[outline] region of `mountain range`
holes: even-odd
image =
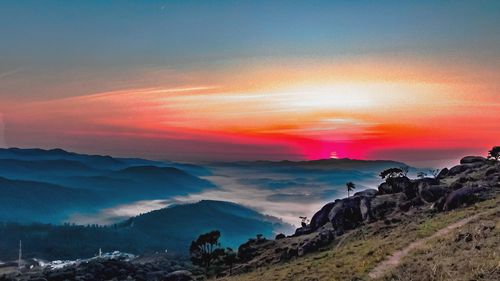
[[[106,226],[90,225],[85,226],[70,224],[59,225],[43,224],[29,224],[7,223],[0,224],[0,259],[6,260],[14,259],[17,254],[19,240],[23,241],[24,256],[41,258],[50,260],[57,259],[75,259],[83,257],[92,257],[101,249],[105,251],[113,251],[117,250],[137,254],[160,252],[168,251],[182,255],[187,255],[187,250],[191,241],[195,239],[199,234],[216,229],[221,231],[222,235],[221,241],[224,246],[236,248],[237,246],[258,234],[262,234],[266,237],[273,237],[277,232],[292,231],[293,227],[276,218],[263,215],[251,209],[229,202],[206,200],[191,204],[174,205],[137,216],[116,224]]]
[[[32,149],[10,148],[0,150],[0,213],[1,233],[0,252],[5,253],[4,260],[15,254],[18,240],[24,241],[27,254],[47,258],[74,258],[92,256],[98,248],[136,253],[168,250],[176,253],[185,254],[191,240],[201,233],[216,229],[221,231],[223,245],[234,247],[259,233],[266,237],[272,237],[276,232],[290,233],[294,230],[289,223],[295,223],[299,216],[307,215],[317,206],[330,200],[344,196],[345,182],[355,180],[361,190],[369,183],[375,181],[380,171],[389,167],[407,166],[403,163],[392,161],[371,161],[344,159],[334,159],[296,162],[288,161],[273,162],[267,161],[195,164],[132,158],[120,158],[108,156],[80,154],[59,149]],[[113,214],[122,206],[138,210],[133,213],[117,215],[110,220],[97,219],[104,211]],[[136,208],[136,203],[162,201],[153,208]],[[77,219],[85,216],[94,220],[86,221]]]

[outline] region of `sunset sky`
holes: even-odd
[[[401,160],[416,165],[436,165],[454,160],[465,154],[484,154],[491,146],[500,144],[500,1],[10,1],[0,1],[0,146],[53,148],[57,147],[82,152],[186,161],[315,159],[334,157]]]

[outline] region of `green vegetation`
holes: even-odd
[[[500,159],[500,146],[495,146],[489,151],[488,158],[498,160]]]
[[[219,240],[221,236],[220,232],[216,230],[203,234],[201,234],[196,240],[192,241],[189,251],[191,262],[196,266],[202,267],[206,276],[217,275],[224,270],[228,269],[231,275],[233,266],[237,261],[237,256],[233,249],[229,247],[225,249],[221,247]],[[262,239],[262,235],[259,233],[260,238]]]
[[[405,175],[405,171],[401,168],[390,168],[381,172],[379,175],[382,179],[390,178],[401,177]],[[407,173],[407,170],[406,171]]]
[[[204,268],[206,276],[208,276],[209,271],[214,262],[223,257],[224,253],[224,249],[220,247],[219,239],[221,235],[219,231],[212,231],[207,233],[200,235],[196,240],[192,241],[189,251],[191,260],[193,264]]]

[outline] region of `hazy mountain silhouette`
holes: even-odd
[[[31,222],[39,221],[52,222],[56,222],[62,220],[71,212],[98,207],[95,203],[99,196],[91,191],[74,189],[52,184],[32,181],[12,180],[0,177],[0,221]]]
[[[17,244],[19,237],[22,237],[26,256],[34,256],[50,259],[73,258],[92,256],[101,248],[105,251],[118,250],[134,253],[142,253],[169,250],[167,251],[187,256],[189,243],[201,233],[215,229],[221,230],[222,236],[222,243],[226,246],[235,247],[258,234],[262,234],[268,237],[273,237],[274,232],[293,228],[278,219],[264,215],[243,206],[228,202],[218,201],[201,201],[197,203],[177,205],[144,214],[127,220],[122,223],[105,227],[89,226],[64,225],[56,226],[40,224],[27,225],[7,224],[0,224],[0,231],[3,235],[0,244],[0,259],[13,259],[17,253]]]

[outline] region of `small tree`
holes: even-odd
[[[299,216],[299,217],[301,220],[301,226],[303,227],[307,227],[307,223],[310,221],[307,219],[307,216]]]
[[[350,194],[350,191],[354,190],[356,188],[354,183],[352,182],[347,182],[346,185],[347,190],[348,194],[348,198]]]
[[[402,177],[405,175],[403,170],[400,168],[390,168],[381,172],[379,176],[383,179],[390,178]]]
[[[417,177],[422,179],[426,177],[427,175],[427,173],[423,172],[419,172],[417,175]]]
[[[190,258],[193,264],[205,268],[205,274],[208,276],[209,269],[213,262],[223,256],[224,252],[224,249],[220,248],[219,237],[220,239],[220,232],[216,230],[201,235],[194,241],[192,241],[189,251],[190,253]]]
[[[489,151],[488,158],[491,159],[496,160],[500,160],[500,146],[495,146]]]
[[[235,252],[234,252],[232,248],[228,247],[229,248],[226,248],[223,259],[225,265],[229,267],[229,275],[232,275],[232,269],[237,260],[237,256]]]

